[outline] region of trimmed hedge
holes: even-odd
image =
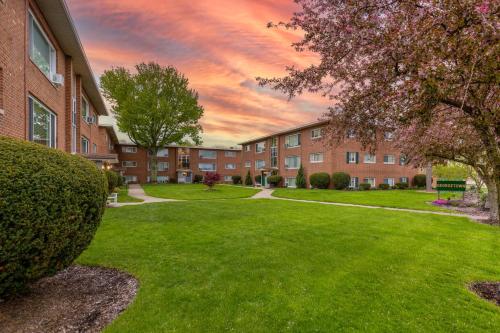
[[[319,172],[321,173],[315,173],[311,175],[309,179],[310,183],[313,188],[323,189],[327,189],[329,186],[330,182],[330,178],[329,174],[324,172]]]
[[[278,175],[272,175],[267,178],[267,181],[270,185],[277,186],[282,182],[283,179],[284,178]]]
[[[379,184],[379,189],[384,190],[388,190],[390,189],[390,185],[388,184],[383,183]]]
[[[409,183],[396,183],[395,186],[397,189],[407,189],[409,187],[408,184]]]
[[[23,290],[28,283],[43,277],[52,275],[70,265],[89,245],[100,223],[106,204],[108,184],[104,173],[93,163],[83,158],[37,144],[10,138],[0,138],[0,298]]]
[[[245,185],[248,186],[252,186],[253,184],[252,177],[251,179],[250,171],[247,171],[247,174],[245,178]]]
[[[239,175],[233,175],[232,178],[232,183],[236,185],[241,184],[242,180],[241,176]]]
[[[198,184],[203,182],[203,176],[198,174],[196,174],[195,176],[194,174],[193,183]]]
[[[337,172],[332,175],[332,179],[333,187],[338,190],[342,190],[347,189],[350,185],[351,178],[350,175],[344,172]]]
[[[108,193],[112,193],[116,187],[120,186],[120,182],[121,176],[117,173],[115,171],[109,170],[104,171],[104,172],[106,176],[108,184]]]
[[[371,184],[369,183],[360,183],[359,185],[359,189],[362,190],[370,190],[371,188]]]
[[[418,187],[425,187],[426,185],[426,175],[424,174],[418,174],[413,177],[413,186]]]

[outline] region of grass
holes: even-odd
[[[151,204],[106,210],[104,220],[91,245],[77,261],[81,264],[115,267],[131,273],[140,280],[140,289],[133,304],[108,327],[105,332],[310,332],[500,332],[500,307],[479,298],[467,290],[467,283],[476,280],[500,280],[500,228],[473,223],[464,218],[366,209],[269,200],[228,200],[207,202],[199,201]]]
[[[329,202],[345,203],[376,206],[422,210],[435,211],[450,211],[444,208],[438,207],[428,203],[437,199],[437,193],[428,193],[412,190],[381,190],[359,191],[320,190],[300,189],[278,189],[273,192],[273,196],[284,198]]]
[[[259,192],[261,190],[250,188],[226,185],[216,185],[213,190],[208,191],[206,186],[202,184],[144,184],[143,188],[146,194],[150,196],[162,198],[184,200],[200,200],[223,199],[246,198],[250,197]]]
[[[118,201],[119,203],[136,202],[141,202],[144,200],[133,197],[132,197],[128,195],[128,188],[124,187],[120,187],[118,193]]]

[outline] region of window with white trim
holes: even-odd
[[[384,155],[384,164],[395,164],[395,156],[393,155]]]
[[[137,176],[127,175],[125,177],[125,181],[128,183],[133,182],[137,182]]]
[[[364,163],[369,164],[377,163],[376,162],[376,155],[371,154],[369,153],[365,153],[364,158]]]
[[[200,171],[209,172],[216,171],[216,164],[214,163],[199,163],[198,167]]]
[[[322,163],[324,158],[324,154],[322,153],[311,153],[310,156],[310,163]]]
[[[298,169],[300,166],[300,157],[298,156],[287,156],[285,159],[285,168],[288,169]]]
[[[278,166],[278,139],[277,137],[273,137],[271,140],[271,146],[270,148],[271,158],[270,160],[271,168],[277,168]]]
[[[217,155],[216,151],[208,150],[199,150],[199,156],[200,158],[209,159],[216,159],[216,155]]]
[[[311,138],[313,139],[317,139],[322,137],[322,128],[316,128],[311,130]]]
[[[357,177],[351,177],[349,188],[355,189],[359,187],[359,178]]]
[[[355,131],[351,129],[347,131],[347,137],[351,139],[355,138],[356,136]]]
[[[285,187],[296,188],[296,178],[294,177],[289,177],[285,178]]]
[[[236,169],[236,164],[234,163],[226,163],[225,165],[225,169],[232,170]]]
[[[122,167],[130,168],[135,167],[137,167],[137,162],[135,161],[122,161]]]
[[[400,159],[399,163],[402,167],[403,166],[407,164],[407,159],[406,155],[402,154],[401,156],[400,154]]]
[[[51,82],[53,76],[56,72],[57,57],[55,49],[49,39],[32,13],[29,11],[29,55],[31,60],[47,77]]]
[[[409,181],[408,177],[401,177],[400,180],[401,183],[407,183],[408,185]]]
[[[255,144],[255,152],[257,153],[261,153],[265,151],[265,141],[261,141],[263,142],[259,142]]]
[[[225,151],[224,154],[225,157],[236,157],[237,155],[236,151]]]
[[[224,176],[224,181],[227,182],[232,182],[232,176],[226,176],[228,175]]]
[[[247,152],[251,151],[251,145],[245,145],[244,148],[245,152]]]
[[[137,153],[137,147],[128,147],[124,146],[123,148],[122,146],[122,152],[125,153]]]
[[[158,171],[167,171],[169,168],[169,162],[158,162]]]
[[[89,152],[89,141],[86,137],[82,136],[81,141],[81,153],[84,154],[88,154]]]
[[[255,163],[255,169],[258,170],[265,168],[265,161],[263,160],[256,160]]]
[[[158,150],[157,155],[157,157],[167,157],[169,156],[169,152],[168,148],[165,148]]]
[[[88,122],[88,117],[90,117],[90,107],[88,102],[86,98],[82,96],[81,103],[81,111],[82,117],[87,124]]]
[[[247,168],[251,168],[251,161],[245,161],[245,167]]]
[[[385,132],[384,135],[384,140],[387,141],[393,141],[394,137],[394,134],[391,132]]]
[[[169,176],[157,176],[157,182],[160,183],[168,183],[169,179]],[[148,181],[149,183],[149,180]]]
[[[384,184],[386,184],[390,186],[394,186],[395,183],[394,178],[384,178]]]
[[[346,160],[348,164],[357,164],[359,161],[359,153],[357,152],[347,152],[346,155]]]
[[[372,177],[366,177],[368,178],[364,178],[364,182],[369,184],[372,186],[370,187],[375,187],[376,185],[376,179]]]
[[[56,115],[35,98],[30,96],[29,99],[29,140],[52,148],[56,148],[57,119]]]
[[[97,152],[97,144],[93,143],[93,153],[96,154]]]
[[[300,133],[296,133],[298,134],[294,134],[286,136],[285,141],[285,147],[289,148],[298,147],[301,145],[300,137]]]

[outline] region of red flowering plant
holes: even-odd
[[[213,190],[213,188],[218,181],[220,181],[220,175],[217,173],[215,173],[207,172],[204,176],[203,180],[203,184],[207,186],[208,187],[207,190]]]

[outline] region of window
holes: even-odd
[[[265,166],[265,161],[263,160],[256,160],[255,163],[255,168],[256,170],[263,169]]]
[[[394,186],[395,183],[394,178],[384,178],[384,184],[388,184],[390,186]]]
[[[393,155],[384,155],[384,164],[395,164],[395,156]]]
[[[285,147],[289,148],[298,147],[299,147],[301,143],[300,140],[300,133],[295,134],[291,135],[290,135],[285,138]]]
[[[234,151],[225,151],[224,154],[225,157],[236,157],[237,155],[238,154]]]
[[[350,183],[349,187],[354,189],[359,187],[359,178],[357,177],[351,177]]]
[[[399,161],[401,166],[406,165],[407,156],[406,158],[406,156],[402,154],[401,156],[400,154],[400,161]]]
[[[251,166],[251,161],[245,161],[245,166],[246,168],[250,168]]]
[[[88,117],[90,117],[90,115],[89,104],[87,100],[82,96],[81,105],[81,111],[82,117],[84,120],[84,121],[88,123]]]
[[[234,163],[226,163],[225,165],[225,169],[236,169],[236,164]]]
[[[358,164],[359,162],[359,153],[357,152],[347,152],[346,155],[346,160],[347,164]]]
[[[285,178],[285,187],[296,188],[296,178],[294,177],[289,177]]]
[[[157,176],[157,182],[160,183],[167,183],[169,180],[169,176]]]
[[[199,163],[199,170],[202,171],[207,171],[205,172],[212,171],[216,171],[216,164],[214,163]]]
[[[82,137],[81,140],[81,153],[86,154],[90,153],[89,152],[89,141],[86,137]]]
[[[351,129],[347,131],[347,137],[351,139],[355,138],[356,137],[355,132],[355,131]]]
[[[285,168],[288,169],[298,169],[300,166],[300,157],[298,156],[287,156],[285,159]]]
[[[178,168],[181,169],[189,169],[190,167],[190,156],[185,154],[181,154],[183,155],[179,155],[178,160]]]
[[[126,175],[125,177],[125,181],[128,183],[135,182],[137,182],[137,176]]]
[[[322,129],[320,128],[316,128],[311,131],[311,138],[313,139],[317,139],[322,137]]]
[[[94,143],[93,146],[93,152],[94,154],[97,153],[97,144]]]
[[[365,153],[364,158],[364,163],[371,164],[376,163],[376,156],[368,153]]]
[[[375,187],[376,185],[375,178],[365,178],[364,181],[366,183],[368,183],[372,186],[370,187]]]
[[[394,137],[394,134],[391,132],[385,132],[384,135],[384,140],[387,141],[393,141]]]
[[[158,162],[158,171],[167,171],[169,168],[169,163],[167,162]]]
[[[56,72],[56,53],[55,49],[31,12],[29,14],[29,56],[33,63],[52,81],[52,77]]]
[[[127,153],[136,153],[137,151],[137,147],[122,147],[122,152]]]
[[[228,175],[224,176],[224,181],[227,182],[232,182],[232,176],[226,176]]]
[[[168,148],[163,148],[165,149],[160,149],[157,153],[157,157],[167,157],[169,156],[169,152]]]
[[[56,115],[33,97],[29,97],[29,140],[52,148],[56,148]]]
[[[76,154],[77,150],[77,113],[76,102],[76,98],[73,97],[72,100],[71,121],[71,152]]]
[[[256,142],[255,149],[256,153],[261,153],[265,151],[265,141],[257,143]]]
[[[407,183],[408,185],[409,180],[408,182],[408,177],[401,177],[400,180],[401,183]]]
[[[310,156],[310,162],[313,163],[322,163],[323,161],[323,153],[311,153]]]
[[[273,168],[277,168],[278,166],[278,139],[277,137],[273,137],[271,140],[271,167]]]
[[[122,166],[127,168],[136,167],[137,167],[137,162],[135,161],[122,161]]]
[[[216,151],[204,150],[200,150],[199,152],[199,156],[200,158],[209,159],[216,159]]]
[[[245,145],[244,148],[245,151],[247,152],[251,151],[251,145]]]

